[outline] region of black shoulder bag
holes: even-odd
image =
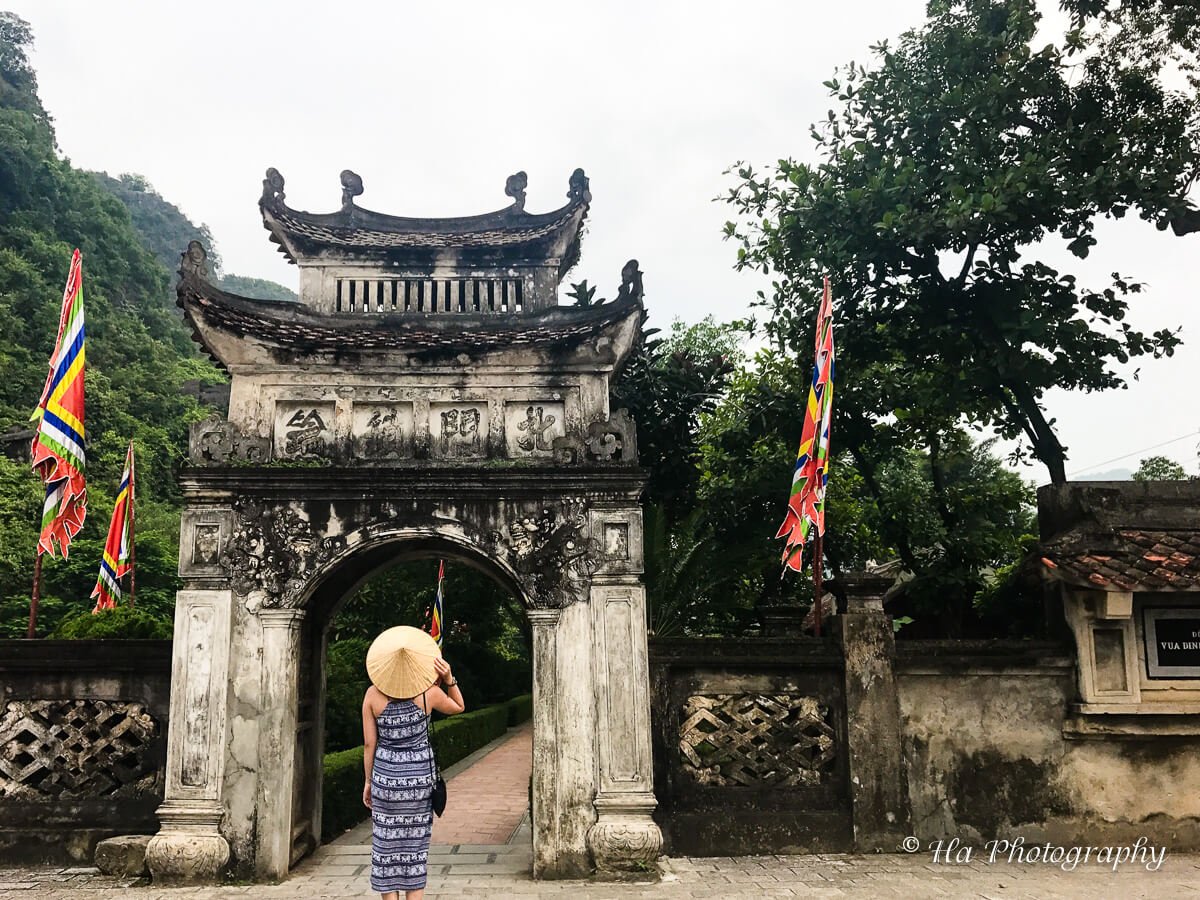
[[[432,716],[426,711],[428,741],[430,749],[430,772],[434,779],[434,784],[431,797],[433,813],[439,817],[443,814],[447,801],[447,788],[444,780],[436,765],[432,736]],[[425,698],[422,694],[422,706],[425,710]]]

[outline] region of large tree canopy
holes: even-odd
[[[1164,227],[1186,213],[1200,145],[1200,117],[1193,92],[1171,87],[1160,66],[1122,63],[1114,49],[1129,36],[1122,23],[1090,16],[1060,42],[1035,47],[1039,18],[1033,0],[934,0],[925,26],[905,34],[895,48],[879,43],[872,68],[851,64],[827,83],[837,105],[812,131],[819,163],[783,159],[765,175],[743,164],[728,199],[742,217],[726,231],[741,242],[738,264],[776,274],[768,330],[779,346],[801,354],[809,347],[820,276],[829,272],[835,283],[839,337],[838,430],[852,449],[867,445],[878,428],[922,441],[930,450],[963,419],[1024,441],[1057,483],[1065,480],[1065,452],[1041,403],[1048,388],[1100,390],[1124,384],[1115,366],[1140,356],[1170,354],[1179,340],[1167,327],[1147,335],[1124,322],[1130,298],[1141,286],[1115,274],[1110,285],[1090,289],[1041,258],[1041,243],[1060,240],[1079,258],[1090,253],[1096,221],[1132,210]],[[1083,52],[1084,32],[1102,42]]]

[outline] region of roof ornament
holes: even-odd
[[[342,188],[342,205],[343,211],[353,206],[353,198],[362,194],[364,190],[362,178],[358,174],[348,169],[342,171],[340,175],[340,180]]]
[[[506,179],[505,194],[515,200],[512,209],[515,212],[523,212],[526,199],[526,190],[528,183],[528,177],[525,171],[519,171]]]
[[[263,183],[263,192],[260,203],[264,205],[278,203],[282,203],[285,197],[284,188],[284,178],[278,170],[272,167],[267,169]]]
[[[577,168],[572,174],[569,181],[569,188],[567,196],[570,200],[585,203],[590,203],[591,197],[589,186],[589,181],[582,168]]]
[[[206,281],[208,276],[207,259],[207,252],[203,245],[197,240],[192,240],[188,245],[187,250],[181,254],[181,261],[179,273],[183,278],[195,278]]]
[[[639,269],[637,259],[631,259],[623,266],[621,276],[622,280],[616,300],[618,302],[625,301],[640,302],[643,297],[642,273]]]

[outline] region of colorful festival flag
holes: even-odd
[[[443,643],[444,617],[443,596],[444,568],[444,561],[439,561],[439,568],[436,594],[432,610],[430,633],[440,648]]]
[[[834,377],[834,355],[832,303],[829,280],[827,276],[824,280],[824,291],[817,321],[813,374],[786,517],[776,536],[786,539],[783,559],[786,566],[796,571],[801,571],[803,547],[813,531],[817,535],[824,535],[825,492],[828,478],[830,428]]]
[[[99,570],[98,579],[91,596],[97,598],[94,612],[115,607],[121,596],[120,580],[131,568],[130,564],[135,491],[134,450],[131,440],[114,508]]]
[[[85,337],[81,255],[77,248],[73,254],[62,304],[58,336],[42,397],[32,417],[38,424],[32,447],[32,466],[47,488],[37,552],[54,555],[57,549],[66,558],[70,542],[83,525],[86,513],[84,398],[85,366]]]

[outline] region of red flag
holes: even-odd
[[[132,440],[129,445],[125,467],[122,477],[99,570],[98,579],[91,596],[97,598],[95,611],[115,607],[121,596],[120,579],[130,570],[131,530],[135,490],[134,455]]]
[[[786,566],[796,571],[801,571],[803,547],[813,529],[818,536],[824,533],[824,501],[828,475],[830,430],[834,373],[833,313],[829,279],[825,276],[823,295],[817,321],[813,372],[787,513],[776,537],[786,539],[783,560]]]
[[[443,642],[444,622],[443,596],[444,564],[440,559],[436,594],[432,610],[430,633],[440,648]]]
[[[73,254],[63,298],[56,346],[50,361],[49,372],[39,404],[32,417],[38,424],[31,450],[33,468],[45,485],[46,491],[37,553],[54,555],[56,548],[66,557],[70,542],[83,525],[86,513],[86,439],[84,421],[85,337],[81,255],[77,248]]]

